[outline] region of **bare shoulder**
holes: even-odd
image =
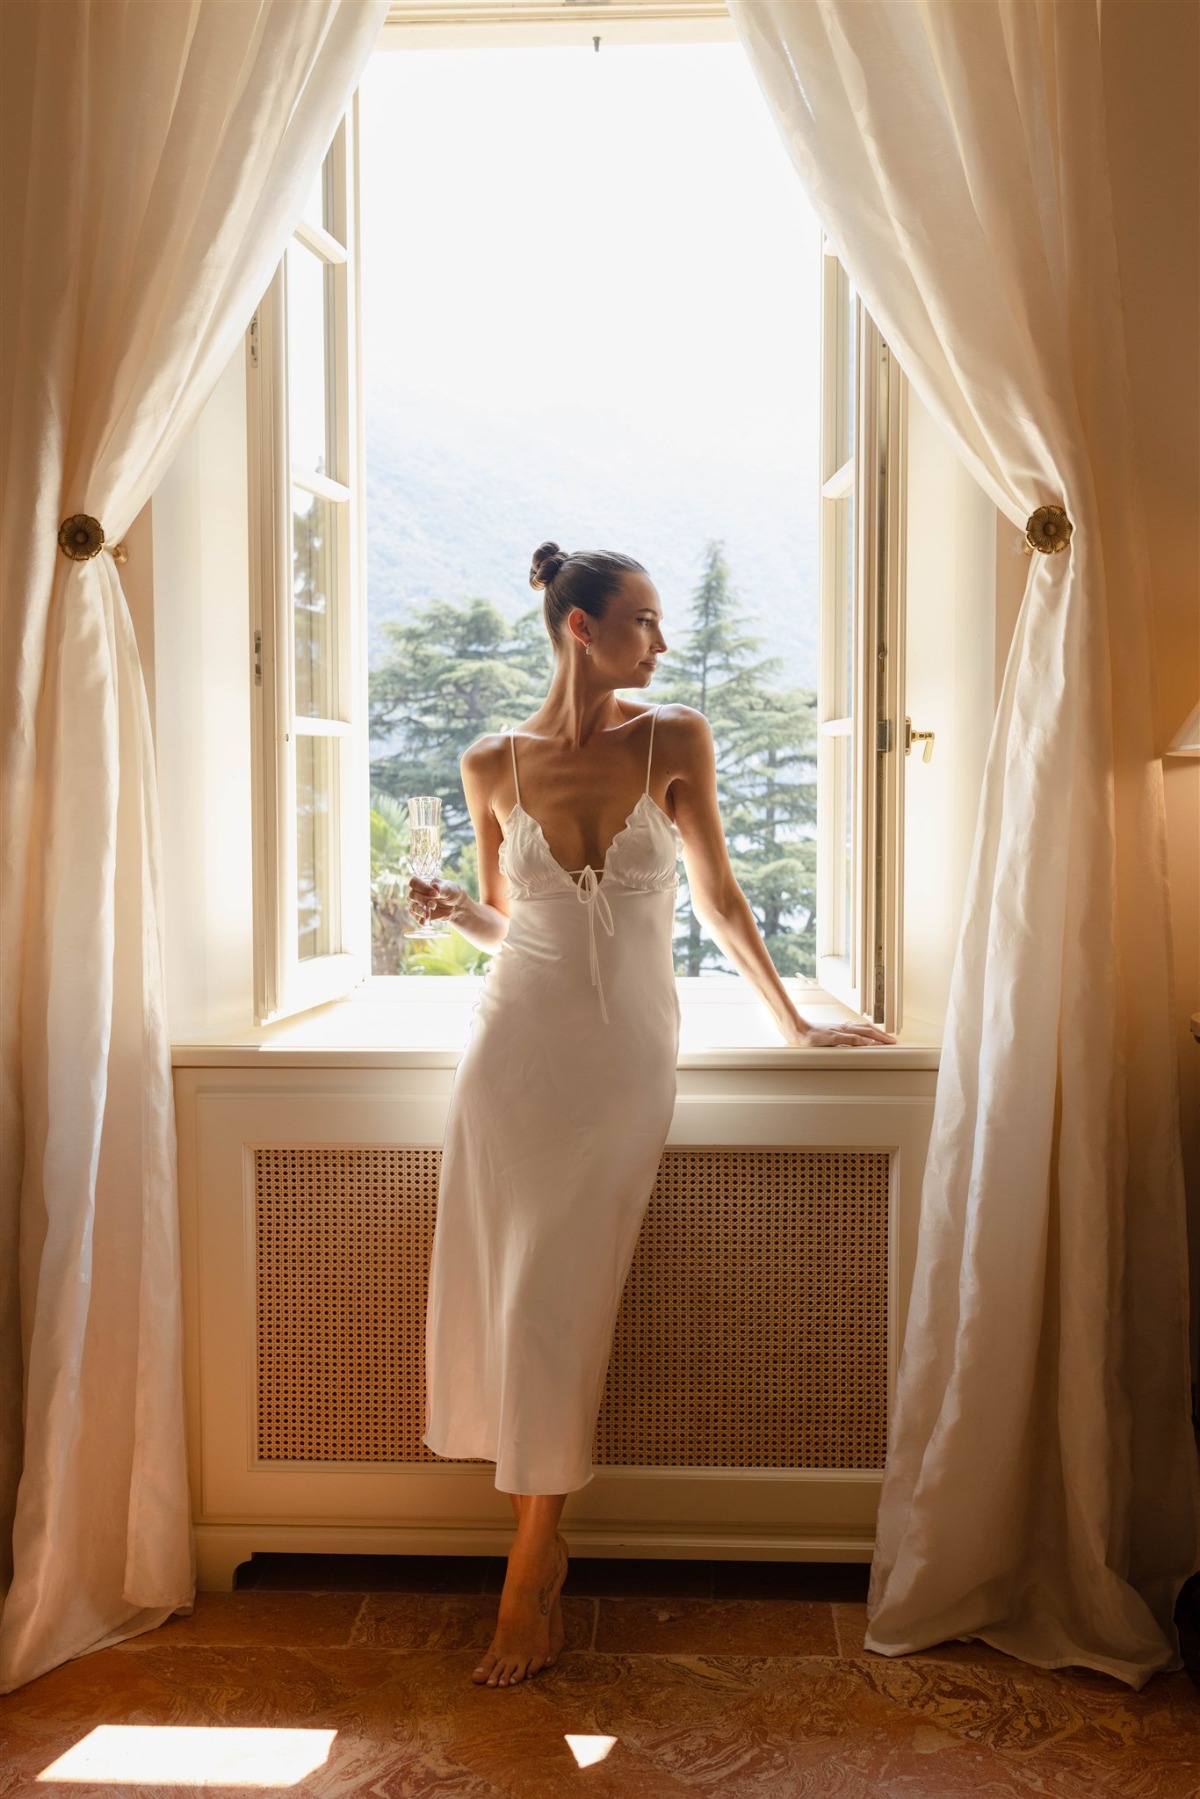
[[[461,754],[459,764],[465,798],[478,830],[489,815],[495,816],[493,801],[503,782],[505,766],[510,753],[507,732],[489,732],[475,739]]]
[[[660,715],[660,725],[670,726],[686,734],[692,733],[711,734],[711,728],[705,715],[694,707],[678,702],[664,702],[657,709]]]
[[[682,703],[668,702],[661,705],[656,731],[661,737],[663,748],[678,772],[683,773],[706,766],[712,759],[713,754],[711,726],[706,716],[697,709]],[[656,735],[656,752],[659,739]]]
[[[504,732],[490,732],[482,735],[473,741],[460,755],[460,767],[464,775],[480,776],[489,773],[507,751],[508,734]]]

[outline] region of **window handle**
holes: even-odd
[[[923,742],[924,746],[922,755],[924,763],[929,763],[932,758],[935,735],[934,731],[914,731],[911,722],[911,718],[906,716],[905,723],[905,755],[911,754],[912,747],[915,742]]]

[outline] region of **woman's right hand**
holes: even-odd
[[[465,888],[455,883],[441,880],[425,881],[413,875],[409,882],[408,908],[413,921],[418,924],[428,923],[431,919],[453,917],[455,908],[463,905],[469,899]]]

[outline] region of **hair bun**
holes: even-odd
[[[553,541],[548,541],[541,544],[533,554],[529,578],[530,586],[536,589],[542,589],[550,585],[556,578],[568,558],[569,553],[565,552]]]

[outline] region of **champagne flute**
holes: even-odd
[[[440,796],[412,796],[407,801],[410,827],[410,846],[409,859],[411,872],[423,881],[432,881],[440,876],[442,861],[440,822],[441,802]],[[441,940],[451,935],[451,927],[447,919],[431,919],[407,926],[402,934],[406,938]]]

